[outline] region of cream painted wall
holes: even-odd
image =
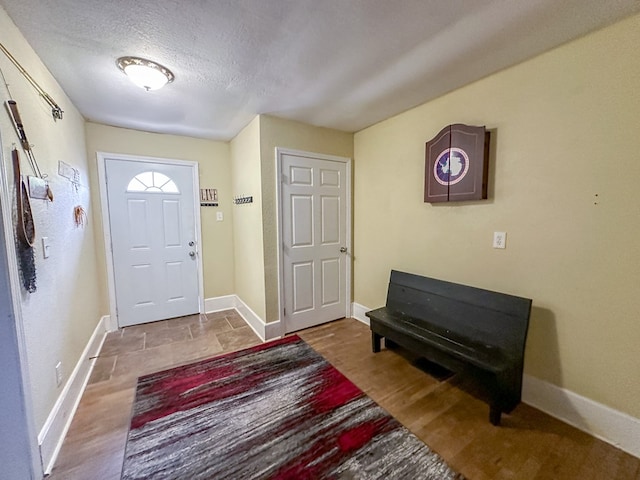
[[[280,147],[341,156],[353,158],[353,134],[303,124],[264,115],[257,117],[231,141],[231,146],[233,189],[234,195],[252,195],[254,203],[234,206],[234,234],[236,277],[236,293],[259,317],[267,322],[279,321],[278,295],[276,167],[275,148]]]
[[[636,16],[466,87],[355,134],[355,302],[374,308],[384,304],[389,271],[393,268],[532,298],[534,302],[526,353],[525,372],[636,417],[640,418],[640,370],[637,363],[640,340],[640,247],[637,240],[640,236],[640,87],[640,16]],[[423,204],[424,144],[446,125],[458,122],[486,126],[493,131],[488,200],[450,205]],[[491,249],[493,231],[507,231],[507,250]]]
[[[100,151],[105,152],[178,159],[198,162],[200,188],[218,188],[219,207],[201,207],[202,244],[201,249],[203,267],[205,299],[234,293],[233,235],[231,201],[231,167],[229,143],[181,136],[150,133],[86,122],[87,153],[90,163],[93,198],[96,208],[93,213],[96,220],[93,224],[98,245],[98,254],[102,287],[106,293],[106,269],[102,220],[99,204],[96,152]],[[223,212],[224,221],[216,221],[216,212]],[[109,310],[108,303],[101,306],[106,314]]]
[[[265,319],[265,295],[262,223],[262,212],[260,207],[262,199],[260,168],[260,117],[256,117],[230,143],[232,163],[232,196],[253,196],[253,203],[233,206],[235,270],[236,284],[236,293],[261,319]]]
[[[260,119],[260,146],[262,181],[262,204],[264,251],[264,274],[266,309],[266,321],[270,322],[280,320],[278,308],[279,303],[278,282],[278,251],[276,165],[275,148],[279,147],[300,150],[317,153],[353,158],[353,134],[331,129],[322,128],[269,116],[263,115]]]
[[[83,228],[74,226],[73,206],[80,205],[88,212],[93,211],[89,190],[89,177],[84,134],[84,120],[1,7],[0,9],[0,30],[3,44],[33,77],[58,103],[64,111],[64,120],[53,121],[49,107],[4,55],[0,55],[0,66],[10,87],[10,95],[4,83],[0,84],[2,101],[12,97],[17,102],[29,141],[33,144],[36,158],[42,172],[47,175],[55,197],[53,204],[45,200],[31,200],[36,227],[35,253],[37,274],[37,292],[30,294],[23,291],[21,305],[35,426],[40,431],[101,317],[103,300],[99,286],[94,233],[91,224],[93,220],[89,212],[89,225]],[[0,132],[2,139],[2,157],[10,183],[13,176],[11,162],[12,142],[19,145],[17,136],[3,105],[0,117]],[[80,170],[80,187],[76,190],[69,181],[56,173],[60,159]],[[64,382],[59,388],[56,384],[55,365],[62,361]],[[50,243],[50,257],[45,260],[42,254],[41,239],[46,236]],[[20,148],[23,174],[32,174],[26,157]],[[14,189],[11,185],[11,197],[15,202]]]

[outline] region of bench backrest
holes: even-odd
[[[523,358],[532,301],[529,299],[398,271],[392,270],[389,284],[386,308],[409,315],[473,340],[499,348],[508,354]]]

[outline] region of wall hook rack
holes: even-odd
[[[243,196],[238,196],[234,197],[233,202],[236,205],[253,203],[253,196],[247,196],[241,195]]]

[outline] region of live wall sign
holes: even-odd
[[[463,201],[487,199],[488,164],[490,135],[484,126],[471,126],[460,124],[453,124],[444,128],[431,140],[426,143],[424,201],[429,203]]]

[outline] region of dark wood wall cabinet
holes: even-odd
[[[480,200],[487,198],[487,190],[490,134],[484,126],[470,126],[462,124],[453,124],[444,128],[431,140],[426,143],[425,166],[424,202],[432,203]]]

